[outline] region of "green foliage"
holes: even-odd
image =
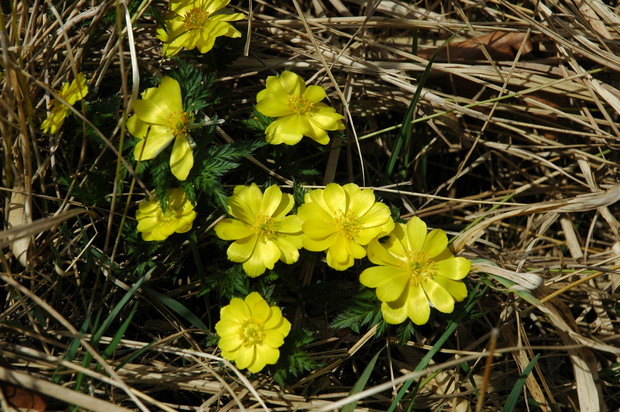
[[[312,332],[302,329],[292,329],[285,341],[284,345],[280,349],[280,357],[277,364],[269,368],[274,371],[273,376],[274,380],[281,386],[283,386],[295,379],[301,374],[316,369],[320,364],[312,358],[303,348],[314,341]]]
[[[174,59],[178,65],[177,69],[169,75],[180,83],[183,98],[184,108],[187,112],[199,113],[204,109],[217,103],[217,99],[213,94],[213,86],[217,77],[214,72],[206,74],[196,67],[188,62],[179,58]]]
[[[199,296],[204,295],[212,291],[216,291],[224,303],[235,297],[247,296],[251,291],[250,280],[243,270],[242,265],[236,264],[225,270],[215,271],[206,279]]]
[[[363,326],[370,326],[380,322],[384,324],[380,309],[380,304],[373,290],[365,288],[353,298],[350,306],[336,316],[330,326],[334,328],[349,328],[358,334]]]
[[[265,129],[276,119],[271,117],[266,116],[261,113],[254,108],[254,109],[250,118],[243,121],[243,125],[248,129],[257,133],[257,134],[264,135]]]
[[[249,140],[236,142],[217,147],[213,146],[205,153],[199,164],[194,166],[198,171],[190,175],[190,179],[181,183],[181,187],[188,193],[189,199],[193,201],[197,198],[197,192],[202,193],[212,200],[224,210],[227,210],[226,204],[227,196],[224,191],[221,182],[222,177],[239,166],[242,158],[251,154],[257,149],[265,145],[266,142],[258,140]]]

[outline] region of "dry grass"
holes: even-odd
[[[247,118],[265,77],[288,68],[325,87],[331,103],[347,116],[347,141],[334,141],[322,158],[314,158],[322,175],[307,185],[352,181],[370,186],[407,216],[422,216],[431,226],[462,234],[452,246],[476,263],[467,287],[488,286],[475,303],[475,310],[422,371],[413,370],[446,330],[444,320],[418,329],[404,346],[388,334],[376,339],[373,327],[359,334],[328,328],[333,313],[297,313],[297,322],[312,326],[317,339],[307,350],[324,365],[281,388],[266,374],[249,379],[218,357],[216,347],[203,347],[205,334],[157,298],[117,274],[128,260],[120,227],[134,213],[125,208],[132,193],[149,192],[143,184],[129,186],[133,173],[117,175],[104,204],[84,205],[76,194],[97,169],[122,165],[123,114],[139,93],[137,78],[164,74],[171,63],[160,58],[160,43],[154,37],[155,20],[144,13],[161,2],[131,2],[131,13],[118,1],[24,2],[2,2],[0,132],[2,137],[3,251],[1,277],[5,296],[0,317],[0,380],[45,394],[51,410],[71,404],[90,410],[333,410],[352,400],[347,395],[373,355],[385,347],[364,390],[357,395],[359,410],[387,410],[406,380],[422,378],[412,408],[416,410],[501,410],[522,371],[537,354],[541,356],[525,382],[518,408],[525,411],[524,397],[531,400],[530,410],[614,410],[620,407],[620,337],[618,291],[620,284],[619,166],[620,129],[620,18],[617,9],[599,0],[556,2],[553,8],[531,0],[518,7],[509,1],[418,1],[305,0],[237,2],[250,19],[236,26],[247,33],[246,53],[218,72],[219,116],[231,120],[220,128],[220,141],[244,138],[235,118]],[[64,136],[44,136],[38,131],[53,89],[82,70],[102,96],[121,92],[120,106],[109,131],[97,131],[99,147],[85,136],[74,153],[66,153]],[[80,329],[103,308],[103,317],[126,295],[153,323],[133,323],[112,357],[101,355],[115,334],[107,329],[96,346]],[[450,47],[437,54],[417,103],[411,140],[399,152],[396,168],[387,170],[402,120],[434,51],[454,34]],[[162,293],[190,305],[201,290],[200,281],[188,273]],[[247,161],[246,167],[257,163],[287,186],[291,183],[282,166],[258,157]],[[173,255],[158,255],[161,270],[146,282],[153,288],[175,268],[165,267]],[[409,396],[394,405],[397,411],[412,407]],[[185,242],[178,253],[191,261],[191,247]],[[207,224],[199,229],[201,241],[212,235]],[[0,408],[8,411],[6,385]],[[209,60],[197,58],[195,64],[208,68]],[[80,392],[75,391],[76,379],[85,379]],[[75,115],[85,117],[77,105]]]

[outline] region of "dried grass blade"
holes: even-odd
[[[11,228],[0,232],[0,247],[6,247],[12,244],[16,240],[40,233],[53,227],[71,218],[83,213],[93,213],[83,208],[78,208],[76,209],[72,209],[54,216],[37,220],[29,224],[26,224]]]

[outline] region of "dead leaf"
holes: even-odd
[[[533,49],[531,41],[525,33],[495,31],[495,32],[470,39],[459,42],[451,43],[441,49],[435,59],[436,61],[461,62],[470,62],[473,60],[486,60],[487,58],[483,52],[483,48],[493,60],[513,60],[516,56],[519,49],[522,49],[522,54],[530,53]],[[428,59],[432,56],[436,49],[421,49],[418,54],[421,57]]]
[[[5,398],[10,406],[21,411],[25,410],[29,411],[46,412],[47,403],[44,398],[40,395],[38,393],[26,390],[8,383],[2,383],[0,386]]]

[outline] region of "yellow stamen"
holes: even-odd
[[[183,25],[186,30],[189,30],[202,28],[209,18],[210,14],[203,8],[199,7],[195,7],[185,14],[184,19]]]
[[[303,96],[290,96],[289,98],[288,105],[289,109],[295,113],[300,115],[304,115],[309,112],[313,110],[314,104]]]
[[[265,337],[265,333],[262,324],[258,322],[253,319],[249,319],[242,324],[240,332],[240,336],[244,346],[247,347],[258,345],[262,343]]]
[[[274,217],[263,215],[262,214],[257,216],[254,225],[254,229],[255,233],[262,235],[265,239],[270,240],[276,237],[278,229],[279,223],[272,218]]]
[[[336,224],[338,232],[340,232],[346,239],[350,239],[354,238],[357,233],[360,229],[360,225],[357,218],[350,216],[349,211],[344,213],[340,213],[334,220]]]
[[[171,112],[167,114],[166,123],[170,129],[172,129],[174,136],[177,136],[181,134],[188,134],[191,124],[193,120],[193,116],[184,111],[180,110],[181,111]]]
[[[410,252],[402,264],[403,268],[410,273],[410,277],[409,281],[411,286],[417,286],[424,283],[428,280],[434,278],[436,274],[436,270],[434,267],[435,263],[432,258],[423,252],[419,251],[420,252]]]

